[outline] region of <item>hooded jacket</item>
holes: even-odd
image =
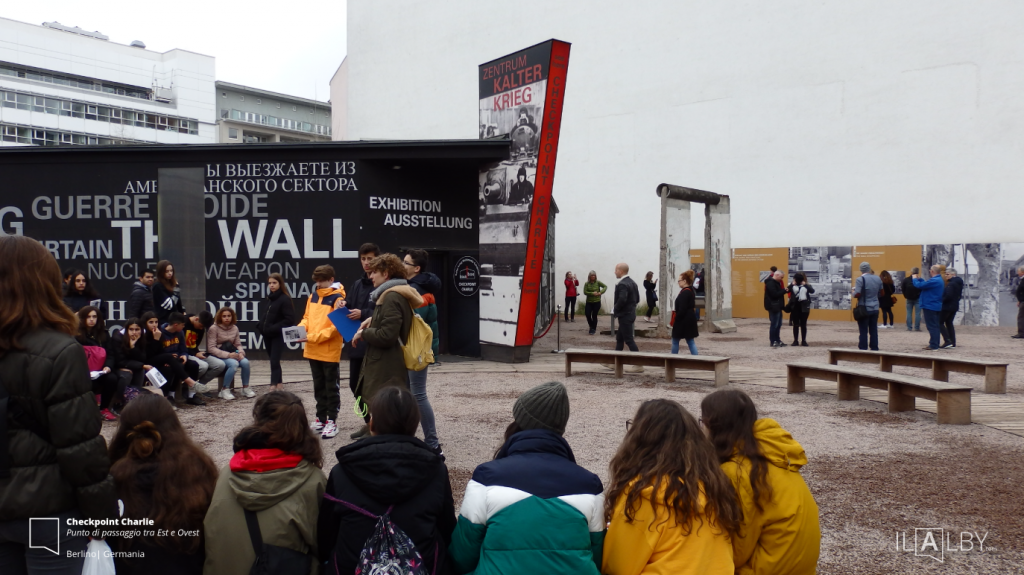
[[[46,517],[78,508],[86,518],[112,518],[117,510],[114,481],[109,474],[110,463],[104,438],[100,435],[101,427],[98,408],[91,386],[86,358],[82,348],[71,336],[42,328],[21,337],[22,350],[10,350],[0,360],[0,380],[10,396],[9,402],[16,402],[48,436],[43,438],[13,419],[8,409],[7,437],[12,476],[0,479],[0,523],[34,517]]]
[[[424,299],[424,304],[414,310],[430,327],[433,335],[432,350],[435,357],[439,354],[439,335],[438,314],[436,302],[436,296],[441,292],[442,284],[439,278],[435,274],[427,272],[418,274],[408,281]]]
[[[140,281],[136,281],[133,285],[132,290],[127,303],[126,313],[125,317],[128,319],[134,318],[138,319],[144,314],[151,311],[155,312],[154,302],[152,288],[144,284]]]
[[[345,293],[343,286],[339,284],[339,288],[331,287],[322,289],[318,288],[309,298],[306,305],[303,317],[298,325],[305,328],[307,333],[307,341],[304,348],[303,356],[308,359],[320,361],[337,363],[340,359],[343,343],[343,339],[333,324],[327,316],[333,309],[337,299],[344,299]]]
[[[407,534],[416,546],[429,573],[443,574],[450,573],[447,550],[456,523],[453,498],[448,471],[443,459],[417,438],[403,435],[380,435],[365,439],[341,448],[336,453],[339,463],[332,469],[326,490],[326,494],[378,515],[393,506],[390,516],[393,522]],[[327,563],[325,572],[354,573],[361,552],[377,521],[326,498],[321,501],[318,529],[320,560]]]
[[[941,311],[944,292],[944,282],[941,275],[935,275],[926,280],[919,278],[913,278],[913,285],[921,291],[920,296],[921,308],[932,311]]]
[[[531,429],[514,434],[503,446],[494,460],[478,466],[467,486],[456,528],[449,548],[456,573],[480,575],[510,574],[583,575],[599,573],[605,532],[603,485],[596,475],[577,465],[571,448],[561,435],[545,429]]]
[[[963,280],[958,276],[953,276],[947,281],[943,291],[942,302],[942,312],[954,312],[959,310],[964,284]]]
[[[653,501],[654,487],[648,486],[641,490],[640,506],[631,522],[626,521],[625,508],[628,492],[621,494],[616,502],[605,541],[602,574],[610,575],[731,575],[735,573],[732,546],[728,536],[718,526],[711,528],[703,517],[691,522],[689,534],[667,516],[664,500],[667,486],[661,487],[656,506]],[[702,494],[698,503],[698,509],[702,516],[706,500]]]
[[[818,507],[800,472],[800,468],[807,463],[806,455],[801,445],[773,419],[758,419],[754,425],[754,437],[762,454],[769,460],[767,481],[772,491],[771,501],[762,501],[763,511],[759,511],[755,504],[749,476],[751,466],[749,460],[738,453],[722,465],[722,469],[732,482],[740,501],[743,513],[742,535],[732,542],[737,575],[765,575],[779,573],[799,575],[815,573],[819,554],[821,536]]]
[[[301,456],[276,449],[244,449],[235,453],[228,466],[221,470],[210,506],[204,521],[206,555],[204,569],[205,575],[248,575],[256,556],[252,546],[244,515],[246,509],[255,511],[264,543],[287,548],[314,556],[310,573],[317,574],[317,515],[326,480],[321,470]]]
[[[379,389],[387,385],[390,380],[396,378],[408,387],[408,372],[406,368],[402,343],[407,341],[412,321],[413,309],[420,307],[423,303],[423,299],[414,288],[408,285],[398,285],[385,290],[377,299],[370,326],[363,331],[362,340],[358,342],[358,346],[367,346],[355,394],[368,404]]]

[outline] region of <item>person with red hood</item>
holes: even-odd
[[[248,575],[257,557],[253,540],[261,540],[271,568],[282,574],[317,573],[317,520],[320,501],[326,487],[326,478],[322,472],[323,458],[320,439],[310,427],[302,402],[295,394],[285,391],[274,391],[258,397],[253,410],[254,422],[240,431],[233,440],[235,454],[227,467],[221,471],[203,526],[206,537],[206,555],[204,573],[208,575]],[[274,568],[275,563],[286,565],[286,569]]]

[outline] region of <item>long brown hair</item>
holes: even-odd
[[[114,479],[119,497],[124,502],[124,516],[135,519],[152,518],[155,528],[167,530],[169,535],[151,538],[152,543],[177,552],[194,553],[202,548],[202,536],[180,536],[178,530],[201,530],[217,481],[217,469],[208,454],[190,439],[168,402],[160,395],[144,394],[128,403],[121,413],[117,431],[109,446],[110,459],[114,462],[110,471]],[[141,479],[152,477],[152,484]]]
[[[176,279],[176,268],[174,268],[172,263],[168,260],[162,260],[157,264],[156,273],[156,280],[162,284],[169,292],[173,292],[178,283]],[[170,279],[166,279],[165,274],[167,267],[172,267],[172,276]]]
[[[272,273],[269,275],[269,279],[274,279],[278,282],[279,286],[279,290],[286,296],[290,298],[291,297],[283,277],[280,273]]]
[[[84,345],[86,340],[90,338],[96,340],[99,344],[104,345],[108,339],[108,335],[105,328],[105,323],[102,315],[96,307],[92,306],[83,306],[77,313],[79,320],[79,325],[76,339]],[[96,325],[91,329],[86,325],[87,319],[90,313],[96,313],[97,317]]]
[[[887,270],[883,270],[879,276],[883,283],[893,285],[894,281],[891,275]]]
[[[605,500],[605,520],[610,521],[619,498],[625,497],[624,511],[627,522],[632,522],[641,506],[642,492],[646,487],[653,487],[654,508],[659,511],[662,504],[669,509],[669,515],[662,522],[672,521],[681,528],[684,535],[689,535],[694,521],[699,522],[698,531],[706,519],[710,528],[717,526],[732,538],[739,533],[742,512],[731,484],[722,470],[712,447],[700,429],[696,419],[679,403],[666,399],[647,400],[640,406],[624,439],[610,464],[610,481]],[[702,494],[706,500],[702,510],[699,505]]]
[[[722,389],[705,396],[701,403],[702,419],[716,452],[719,462],[724,463],[737,456],[745,457],[750,461],[751,469],[749,478],[755,504],[759,511],[763,511],[763,502],[770,502],[773,492],[767,481],[768,461],[761,452],[753,433],[754,424],[758,418],[756,408],[750,397],[743,391],[736,389]]]
[[[72,336],[76,334],[79,320],[63,302],[61,294],[62,279],[60,269],[51,253],[39,241],[23,236],[0,236],[0,295],[0,352],[0,358],[10,351],[23,349],[19,338],[40,328],[48,328]]]
[[[311,431],[301,399],[291,392],[283,391],[274,391],[258,397],[253,409],[253,423],[239,431],[233,442],[234,451],[253,448],[276,448],[286,452],[298,454],[318,467],[322,469],[323,457],[320,438]]]

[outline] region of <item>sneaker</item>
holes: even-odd
[[[629,365],[624,367],[624,371],[627,373],[644,373],[644,366],[634,365]]]
[[[206,404],[201,395],[198,393],[187,399],[186,399],[185,403],[196,406],[205,406]]]
[[[220,399],[229,400],[234,400],[235,396],[232,394],[230,389],[225,388],[220,391],[219,395],[218,395]]]
[[[615,368],[613,364],[600,364],[599,363],[600,367],[614,371]]]
[[[782,347],[787,347],[787,344],[784,343],[780,341],[781,342],[776,342],[776,346],[781,348]]]
[[[352,440],[357,440],[370,434],[369,433],[368,425],[364,425],[358,430],[349,435]]]
[[[167,398],[169,401],[172,408],[172,410],[177,411],[178,409],[176,405],[175,399],[172,397],[168,396]]]
[[[256,393],[251,390],[250,387],[246,386],[242,388],[241,395],[242,395],[246,398],[252,398],[256,396]]]
[[[106,408],[100,410],[100,414],[101,418],[105,421],[115,421],[118,419],[116,415]]]
[[[310,426],[311,429],[317,432],[320,432],[323,428],[323,423],[319,420],[318,416]]]
[[[338,435],[338,430],[335,421],[328,419],[322,430],[322,439],[329,439],[333,438]]]
[[[948,343],[940,346],[940,349],[955,349],[956,345],[952,343]]]
[[[210,387],[206,384],[202,383],[197,383],[193,386],[193,390],[198,393],[206,393],[211,391]]]
[[[435,447],[431,447],[430,449],[433,453],[437,455],[445,462],[446,458],[442,449],[440,445],[439,445]]]

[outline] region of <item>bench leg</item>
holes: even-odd
[[[727,362],[715,364],[715,387],[725,387],[729,385],[729,367]]]
[[[969,425],[971,422],[971,406],[970,391],[946,391],[937,393],[937,422],[940,424],[948,424]]]
[[[676,379],[675,374],[675,367],[670,360],[666,360],[665,368],[665,372],[666,382],[675,382]]]
[[[829,351],[828,354],[828,358],[829,364],[834,365],[838,365],[838,359],[836,355],[833,351]]]
[[[879,367],[880,371],[885,372],[892,372],[892,363],[891,359],[883,356],[880,359],[880,363]]]
[[[860,400],[859,385],[853,382],[853,378],[849,375],[840,373],[838,376],[838,399],[846,401]]]
[[[902,386],[895,383],[889,383],[888,392],[888,412],[895,413],[915,410],[915,397],[902,394]]]
[[[1006,366],[987,366],[985,376],[985,393],[993,393],[1006,394]]]
[[[932,374],[932,380],[939,381],[948,382],[948,371],[945,369],[940,361],[933,361]]]
[[[622,358],[616,357],[614,361],[614,373],[616,378],[623,378],[623,367]]]
[[[571,377],[572,375],[571,364],[571,360],[570,356],[566,353],[565,360],[565,377]]]
[[[805,392],[805,378],[799,376],[798,370],[792,366],[787,366],[787,393],[801,393]]]

